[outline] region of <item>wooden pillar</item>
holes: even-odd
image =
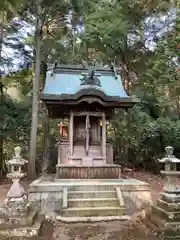
[[[73,124],[74,116],[72,110],[70,113],[69,128],[69,156],[72,157],[73,155]]]
[[[106,119],[104,111],[102,114],[102,154],[103,158],[106,158]]]
[[[85,126],[86,134],[86,145],[85,143],[86,156],[88,156],[89,152],[89,136],[90,126],[89,113],[87,113],[86,118]]]
[[[101,130],[100,132],[101,128],[100,125],[100,120],[98,117],[97,122],[97,141],[100,142],[101,136]]]

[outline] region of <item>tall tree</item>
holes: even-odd
[[[32,114],[31,130],[30,145],[30,156],[29,161],[28,174],[29,178],[34,178],[36,173],[35,169],[36,149],[36,139],[38,123],[39,99],[39,93],[40,71],[41,60],[47,61],[48,53],[43,56],[42,51],[42,45],[43,41],[42,41],[44,37],[43,30],[46,29],[45,39],[47,40],[47,35],[53,35],[54,28],[57,30],[59,26],[65,28],[66,24],[65,21],[69,10],[68,6],[69,2],[65,1],[60,2],[56,0],[53,0],[52,2],[45,0],[39,0],[37,3],[33,0],[30,2],[28,2],[28,9],[31,16],[36,16],[35,39],[35,77],[33,87],[33,91]],[[51,31],[48,30],[51,28]]]
[[[3,115],[3,110],[2,105],[3,107],[4,94],[4,90],[3,85],[1,79],[2,78],[1,73],[1,68],[0,71],[0,103],[1,107],[0,122],[0,176],[2,176],[3,166],[3,141],[4,143],[3,138],[3,126],[4,122]],[[1,20],[0,31],[0,61],[1,63],[2,53],[2,48],[4,33],[4,10],[0,11],[1,18],[0,22]]]
[[[108,58],[117,65],[121,66],[122,72],[122,77],[124,81],[125,89],[129,92],[130,85],[139,78],[139,70],[145,69],[146,60],[152,53],[147,47],[147,41],[153,38],[155,39],[158,32],[162,31],[161,16],[171,8],[170,1],[160,1],[159,3],[156,1],[133,1],[129,0],[115,1],[99,1],[93,0],[91,4],[91,11],[87,10],[84,18],[85,28],[85,34],[84,39],[88,44],[104,54],[106,62]],[[160,27],[159,26],[155,26],[156,31],[154,31],[154,23],[151,19],[158,19]],[[147,33],[151,32],[151,36],[146,37]],[[150,18],[149,22],[147,30],[147,23]],[[153,26],[153,31],[151,26],[151,25]]]
[[[40,15],[42,10],[41,5],[43,0],[39,0],[37,3],[36,23],[35,30],[35,78],[33,82],[33,92],[32,111],[32,119],[31,126],[30,145],[30,158],[28,164],[28,176],[31,180],[32,179],[36,176],[35,166],[36,152],[36,138],[37,132],[38,118],[39,98],[39,89],[40,71],[41,57],[40,52],[41,42],[42,24]]]

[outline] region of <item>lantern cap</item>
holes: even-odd
[[[7,164],[10,165],[24,165],[28,162],[27,160],[22,158],[21,153],[21,148],[22,147],[18,146],[14,148],[15,155],[12,159],[7,161]]]
[[[165,146],[165,151],[167,155],[173,155],[174,149],[172,146],[167,146],[166,148]]]
[[[180,161],[180,159],[179,159],[175,157],[165,157],[161,159],[159,159],[157,160],[161,163],[179,163]]]
[[[165,146],[166,156],[164,158],[160,159],[158,159],[158,162],[163,163],[180,163],[180,159],[177,158],[173,155],[174,149],[172,146],[167,146],[166,148]]]

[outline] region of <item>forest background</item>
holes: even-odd
[[[158,158],[164,156],[164,148],[168,145],[172,145],[175,149],[176,156],[180,157],[180,26],[180,5],[179,1],[165,0],[65,0],[60,1],[56,0],[6,0],[0,3],[0,175],[4,176],[6,172],[6,160],[12,157],[14,147],[18,145],[22,146],[24,156],[29,159],[28,173],[31,178],[35,177],[35,168],[37,173],[54,170],[57,154],[57,147],[59,132],[58,125],[61,119],[53,120],[48,119],[47,111],[44,105],[39,99],[39,94],[43,89],[47,67],[47,63],[78,64],[114,65],[121,69],[121,75],[124,87],[127,93],[139,98],[140,102],[127,112],[122,110],[116,111],[109,125],[108,136],[113,145],[115,153],[115,162],[133,168],[141,168],[155,172],[159,172]]]

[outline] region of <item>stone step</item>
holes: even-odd
[[[78,199],[87,198],[107,198],[105,199],[110,198],[116,198],[117,196],[116,192],[114,191],[110,191],[106,190],[108,191],[69,191],[68,194],[68,198],[71,199],[80,198]]]
[[[157,202],[157,206],[160,208],[165,210],[169,212],[176,211],[178,210],[179,206],[179,204],[175,203],[169,203],[160,199],[158,199]]]
[[[163,192],[160,194],[163,201],[170,203],[179,203],[180,199],[179,201],[179,196],[177,194],[173,193],[172,194]]]
[[[100,191],[115,191],[115,186],[111,185],[95,185],[97,184],[92,185],[84,184],[85,185],[74,186],[69,190],[72,191],[93,191],[91,192],[95,191],[99,192]]]
[[[120,216],[124,214],[124,208],[116,207],[96,207],[92,208],[90,207],[88,208],[72,208],[62,209],[61,213],[63,217],[81,217],[104,216]]]
[[[163,220],[168,220],[168,222],[179,221],[180,221],[180,212],[179,210],[174,212],[175,211],[170,212],[166,211],[167,210],[161,208],[156,205],[152,206],[152,213],[157,215],[159,217],[165,219]]]
[[[99,216],[93,217],[62,217],[64,216],[57,215],[56,218],[56,220],[69,223],[86,222],[84,223],[89,222],[96,222],[113,221],[121,221],[123,222],[118,224],[123,224],[123,227],[125,223],[129,224],[129,220],[131,220],[131,217],[127,215],[119,216],[101,216],[97,217]]]
[[[93,199],[89,198],[85,199],[86,198],[80,199],[76,199],[78,198],[74,199],[68,200],[68,206],[69,208],[82,207],[118,207],[119,205],[118,199],[116,198],[91,198]]]

